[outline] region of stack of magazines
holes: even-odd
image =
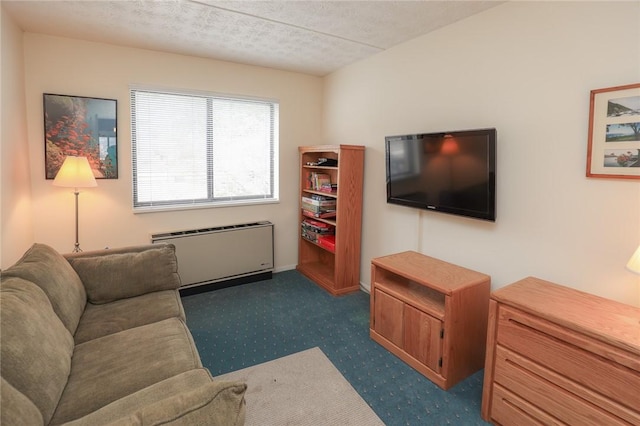
[[[336,216],[336,198],[315,194],[311,194],[308,196],[302,196],[302,208],[304,216],[319,218],[330,218]]]
[[[302,229],[302,237],[306,239],[315,243],[320,243],[321,238],[327,236],[333,236],[335,233],[335,227],[328,224],[310,219],[304,219],[301,225]]]

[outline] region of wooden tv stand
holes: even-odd
[[[490,276],[411,251],[399,253],[372,259],[371,290],[370,334],[371,338],[445,390],[484,367],[488,308],[490,291]]]

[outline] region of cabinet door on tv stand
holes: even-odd
[[[382,291],[375,289],[375,295],[374,328],[376,332],[391,342],[399,348],[403,348],[403,321],[404,303]]]
[[[437,373],[441,373],[443,330],[443,325],[441,321],[409,305],[405,305],[404,318],[404,348],[407,353],[432,370]]]

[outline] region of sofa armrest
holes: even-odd
[[[109,421],[107,415],[105,423],[97,416],[98,412],[92,413],[86,416],[65,424],[65,426],[87,426],[106,425],[110,426],[155,425],[189,426],[194,425],[241,426],[245,424],[246,404],[244,396],[247,387],[245,383],[237,382],[213,381],[186,392],[180,393],[150,404],[141,407],[131,412],[124,412],[123,416],[113,421]],[[111,413],[118,412],[118,400],[109,406]]]
[[[181,284],[175,252],[175,246],[171,244],[150,244],[130,247],[66,254],[65,257],[77,273],[85,287],[88,299],[91,303],[98,304],[108,303],[116,300],[133,297],[152,292],[167,290],[176,290]]]

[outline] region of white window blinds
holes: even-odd
[[[273,101],[236,98],[197,93],[184,93],[131,88],[132,153],[133,163],[133,208],[174,207],[209,204],[231,204],[235,203],[277,200],[277,160],[279,112],[279,104]]]

